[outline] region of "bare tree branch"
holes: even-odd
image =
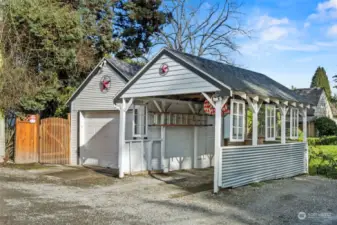
[[[172,15],[171,22],[167,27],[156,36],[156,45],[162,45],[172,49],[188,53],[199,56],[209,57],[226,62],[230,62],[230,54],[238,51],[239,46],[235,43],[235,38],[241,35],[244,36],[249,36],[249,31],[242,27],[240,23],[240,19],[243,14],[239,11],[241,6],[234,0],[225,0],[211,5],[204,0],[201,0],[197,6],[192,6],[196,4],[190,0],[173,0],[167,2],[163,7],[166,12]],[[208,13],[205,15],[205,10]]]

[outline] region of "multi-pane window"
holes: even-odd
[[[299,118],[299,113],[298,109],[294,108],[291,108],[290,111],[290,138],[293,139],[297,139],[298,137]]]
[[[240,100],[233,99],[232,101],[231,99],[231,104],[230,123],[230,141],[235,142],[242,142],[244,141],[245,127],[245,102]]]
[[[148,118],[147,106],[141,105],[143,106],[135,105],[134,104],[133,113],[133,137],[146,137],[147,135],[148,121],[147,116]]]
[[[268,141],[272,141],[276,139],[276,109],[275,105],[270,105],[266,104],[265,107],[265,139]]]

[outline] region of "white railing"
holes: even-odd
[[[123,172],[131,174],[135,172],[139,172],[148,170],[152,170],[152,159],[153,143],[157,142],[161,143],[163,141],[160,139],[154,139],[150,140],[144,139],[137,139],[133,140],[126,140],[125,143],[125,147],[123,152],[124,156],[123,158],[124,162],[124,167]]]

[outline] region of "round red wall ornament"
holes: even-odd
[[[159,69],[159,73],[161,76],[165,76],[169,71],[169,66],[165,63],[163,63]]]

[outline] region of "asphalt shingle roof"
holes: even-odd
[[[248,94],[255,94],[261,96],[268,97],[272,97],[285,100],[306,103],[311,103],[305,98],[304,98],[278,82],[263,74],[230,65],[219,62],[177,51],[169,49],[165,49],[168,51],[182,59],[188,63],[193,65],[199,69],[205,72],[219,81],[230,87],[233,91],[240,91],[244,92]]]
[[[313,106],[317,106],[321,95],[324,91],[322,88],[314,87],[316,88],[303,88],[295,89],[294,92],[306,99],[306,101],[313,105]],[[310,116],[314,116],[315,112],[315,110],[311,108],[307,110],[307,115]]]
[[[119,60],[115,58],[110,58],[106,60],[111,64],[118,70],[129,80],[141,69],[141,66],[130,64],[127,63],[123,61]]]
[[[314,88],[302,88],[296,89],[293,91],[297,93],[297,94],[302,96],[302,97],[307,99],[312,105],[317,106],[319,101],[320,97],[322,94],[324,90],[321,88],[316,87]]]

